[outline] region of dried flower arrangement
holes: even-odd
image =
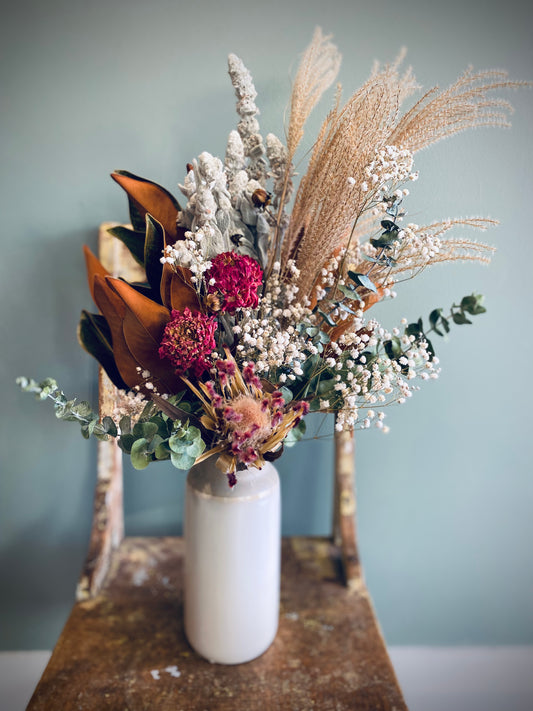
[[[446,314],[440,307],[430,312],[428,323],[404,321],[390,332],[364,313],[377,302],[394,296],[397,285],[435,263],[459,260],[489,261],[492,247],[447,233],[462,226],[484,230],[495,222],[484,218],[452,219],[423,226],[405,222],[406,185],[418,178],[412,164],[415,152],[466,129],[481,126],[507,126],[511,105],[490,93],[523,84],[509,81],[503,71],[465,72],[449,89],[431,88],[403,114],[400,106],[419,89],[410,69],[400,74],[401,55],[393,65],[375,66],[367,82],[342,106],[339,89],[334,106],[322,125],[289,215],[286,208],[293,195],[294,161],[307,118],[325,90],[334,82],[340,65],[339,50],[317,29],[301,60],[293,85],[285,144],[271,133],[263,140],[257,119],[256,93],[250,74],[238,57],[229,55],[229,73],[237,98],[238,128],[230,132],[224,161],[205,152],[189,164],[181,190],[187,201],[183,207],[161,186],[120,170],[111,175],[128,195],[132,226],[111,228],[145,270],[146,282],[133,284],[111,276],[92,253],[85,249],[90,291],[100,314],[82,313],[79,330],[80,344],[96,357],[123,396],[118,411],[96,415],[87,403],[68,400],[51,378],[40,383],[20,377],[21,388],[53,400],[58,418],[79,421],[84,436],[115,437],[136,468],[144,468],[152,461],[170,459],[177,468],[186,469],[212,455],[233,487],[238,470],[249,465],[260,467],[303,436],[307,412],[335,413],[337,430],[375,426],[385,431],[383,406],[406,401],[418,387],[417,382],[438,377],[438,360],[429,336],[447,334],[451,323],[464,324],[485,311],[480,295],[466,296]]]

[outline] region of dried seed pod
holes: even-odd
[[[257,209],[264,210],[270,203],[273,195],[262,188],[258,188],[252,193],[251,198],[252,202]]]
[[[205,304],[210,311],[214,312],[218,312],[222,309],[222,304],[220,299],[215,293],[211,293],[206,296],[205,300]]]

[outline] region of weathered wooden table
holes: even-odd
[[[332,538],[290,538],[283,540],[280,624],[276,640],[263,656],[248,663],[234,666],[211,664],[200,657],[188,646],[183,630],[183,540],[179,538],[123,538],[122,458],[115,441],[100,442],[93,524],[88,556],[78,587],[77,600],[28,707],[28,711],[349,711],[405,711],[406,707],[384,644],[359,565],[355,534],[354,445],[352,433],[335,434],[335,508]],[[111,242],[103,225],[100,243],[100,256],[108,271],[133,278],[127,256]],[[114,396],[113,386],[100,371],[100,403],[105,412]]]

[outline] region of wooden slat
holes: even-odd
[[[109,570],[113,551],[117,548],[124,536],[123,501],[123,482],[122,453],[115,440],[97,443],[97,478],[93,510],[93,521],[89,549],[77,587],[76,596],[77,600],[84,600],[97,594]],[[124,277],[130,281],[143,281],[145,277],[144,271],[135,261],[123,243],[109,234],[108,229],[119,223],[106,222],[100,226],[98,245],[98,255],[102,264],[111,275]],[[100,366],[99,371],[99,411],[101,416],[112,413],[117,399],[117,390]]]
[[[359,585],[361,576],[361,570],[357,546],[356,529],[355,466],[355,440],[353,430],[344,430],[339,432],[334,430],[334,449],[335,453],[334,466],[334,496],[333,535],[335,544],[341,548],[345,584],[351,587]]]
[[[126,538],[115,555],[108,579],[95,598],[76,604],[27,711],[139,711],[147,709],[161,711],[257,711],[281,710],[308,711],[402,711],[406,708],[363,582],[349,589],[339,583],[341,552],[328,539],[296,538],[283,540],[280,628],[274,643],[262,657],[241,666],[211,665],[193,652],[184,637],[182,606],[183,541],[179,538]]]

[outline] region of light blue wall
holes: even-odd
[[[81,257],[81,244],[95,245],[99,222],[127,217],[124,195],[107,174],[120,167],[157,181],[174,191],[187,162],[203,150],[222,155],[227,134],[235,125],[234,100],[225,65],[228,52],[239,53],[255,77],[263,130],[282,134],[282,112],[289,93],[288,69],[308,42],[316,23],[333,34],[344,56],[340,79],[347,95],[363,82],[374,59],[392,60],[403,45],[422,85],[450,84],[466,66],[507,68],[513,78],[533,78],[532,5],[518,0],[473,3],[383,0],[375,3],[304,0],[237,1],[103,0],[23,0],[3,10],[0,46],[2,89],[0,310],[1,325],[0,527],[1,613],[0,644],[3,649],[51,648],[68,612],[89,536],[96,447],[84,441],[73,426],[57,423],[50,408],[17,391],[15,376],[56,376],[66,392],[96,401],[96,367],[76,344],[75,331],[80,310],[90,306]],[[360,544],[367,579],[387,641],[396,644],[533,643],[533,488],[531,418],[531,319],[532,91],[523,90],[510,97],[517,108],[512,131],[485,129],[462,135],[419,155],[420,178],[409,199],[410,214],[420,223],[450,216],[486,215],[502,221],[485,239],[499,247],[492,266],[438,267],[402,288],[398,299],[375,312],[391,328],[403,315],[415,318],[475,290],[485,294],[488,311],[474,326],[455,329],[448,343],[438,343],[443,370],[441,380],[426,386],[410,403],[389,413],[390,434],[363,433],[357,443],[358,517]],[[325,533],[329,527],[332,443],[313,441],[290,452],[281,460],[285,533]],[[126,474],[126,510],[128,532],[179,532],[183,474],[163,466]],[[306,148],[328,106],[327,100],[311,121]]]

